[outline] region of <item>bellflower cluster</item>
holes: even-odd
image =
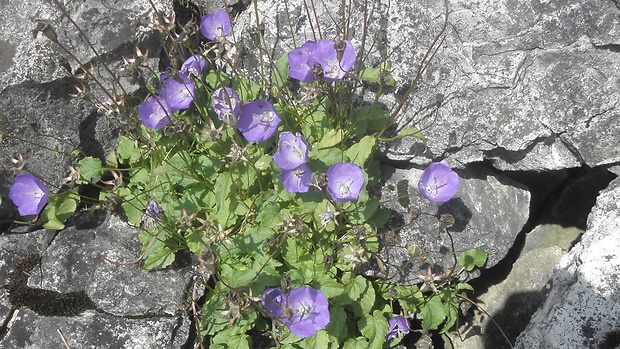
[[[407,334],[410,330],[408,322],[406,318],[402,316],[397,316],[388,320],[388,332],[385,338],[386,340],[390,340],[396,338],[401,334]]]
[[[441,203],[450,200],[457,192],[460,182],[460,178],[449,166],[445,160],[429,165],[424,171],[418,183],[418,187],[423,197],[433,202]]]
[[[240,111],[241,104],[239,96],[232,88],[226,87],[220,87],[213,92],[212,99],[213,109],[219,119],[229,126],[236,126],[241,110]]]
[[[229,17],[226,11],[221,9],[217,9],[214,13],[203,16],[200,27],[200,31],[202,35],[209,39],[213,41],[219,40],[223,38],[229,34],[231,27],[231,22]]]
[[[278,149],[273,157],[276,165],[282,169],[280,177],[285,188],[289,193],[300,192],[304,193],[308,191],[310,184],[312,172],[306,164],[308,160],[308,145],[306,140],[299,132],[294,135],[290,132],[282,132],[279,138]]]
[[[302,82],[309,82],[317,78],[316,73],[316,67],[322,71],[323,77],[326,81],[337,81],[342,80],[345,75],[353,66],[356,60],[356,53],[350,41],[318,40],[320,41],[308,41],[299,48],[292,51],[288,54],[289,68],[289,76]]]
[[[34,215],[39,214],[47,202],[49,193],[48,189],[38,178],[31,174],[18,174],[15,178],[9,193],[9,196],[18,209],[18,211],[21,216]]]
[[[364,185],[365,181],[363,170],[356,164],[348,162],[341,163],[337,163],[330,166],[326,173],[328,179],[327,188],[334,202],[343,202],[357,200],[358,197]]]
[[[272,104],[266,100],[262,99],[256,101],[245,103],[240,108],[240,114],[237,126],[239,130],[247,141],[252,142],[262,142],[271,137],[281,122],[280,118]]]
[[[316,289],[304,286],[290,290],[288,296],[282,293],[281,289],[277,288],[271,288],[264,291],[261,296],[261,302],[266,312],[272,317],[280,321],[294,334],[301,338],[305,338],[313,335],[328,325],[330,321],[330,317],[328,300],[322,292]]]

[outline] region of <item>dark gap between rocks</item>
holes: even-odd
[[[473,298],[487,291],[490,287],[499,283],[507,278],[520,254],[524,246],[527,234],[540,224],[555,224],[565,227],[576,227],[585,231],[588,216],[600,192],[617,176],[603,167],[592,168],[588,167],[583,167],[547,172],[502,172],[510,179],[527,187],[531,194],[530,214],[528,222],[524,226],[504,259],[491,268],[483,270],[480,276],[470,282],[475,291]],[[515,294],[510,297],[502,309],[492,317],[507,335],[512,344],[517,336],[524,330],[533,314],[545,300],[548,290],[544,289],[539,292]],[[506,341],[495,324],[491,323],[484,329],[485,337],[485,348],[492,349],[508,348]]]

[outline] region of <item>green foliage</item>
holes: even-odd
[[[487,262],[488,253],[481,249],[475,248],[462,252],[458,257],[458,261],[461,266],[467,271],[472,271],[476,267],[481,267]]]
[[[121,211],[128,222],[141,230],[137,237],[142,246],[140,257],[145,272],[170,267],[179,252],[189,251],[211,278],[205,285],[205,302],[197,311],[199,335],[205,338],[209,348],[255,348],[250,331],[269,332],[278,348],[381,348],[385,346],[389,319],[394,308],[411,317],[418,313],[424,330],[448,331],[456,323],[459,306],[472,287],[450,275],[425,280],[423,285],[400,286],[385,278],[370,278],[360,275],[360,266],[373,259],[379,261],[380,240],[383,225],[391,215],[370,193],[381,177],[378,156],[378,143],[411,136],[427,145],[427,139],[420,129],[408,125],[390,139],[379,138],[393,120],[390,110],[378,102],[384,87],[396,86],[388,61],[372,68],[361,66],[342,82],[315,81],[301,84],[289,78],[287,52],[278,58],[266,72],[264,66],[258,67],[260,80],[245,76],[237,63],[220,56],[226,53],[215,50],[204,55],[217,62],[209,72],[194,80],[196,87],[193,105],[186,110],[172,112],[170,124],[164,130],[153,130],[140,125],[133,109],[127,111],[132,128],[120,136],[118,146],[103,159],[86,156],[77,159],[77,184],[99,186],[99,201],[92,206]],[[285,131],[303,134],[309,144],[308,165],[316,175],[324,173],[335,163],[353,162],[362,168],[366,184],[355,202],[334,202],[318,175],[307,193],[289,193],[284,187],[273,156],[277,148],[277,134]],[[329,299],[331,323],[312,336],[302,339],[284,329],[281,319],[270,319],[260,304],[259,295],[268,288],[281,287],[283,279],[290,281],[292,288],[307,285],[319,290]],[[272,102],[282,121],[274,137],[263,143],[247,142],[236,128],[221,121],[213,111],[211,94],[219,87],[231,87],[239,96],[242,103],[264,98]],[[51,197],[40,218],[45,228],[62,229],[67,218],[75,212],[81,199],[75,190],[70,190]],[[484,265],[488,254],[478,248],[461,253],[457,261],[467,272]],[[375,91],[375,102],[360,104],[358,95],[364,87]],[[149,83],[151,92],[156,93],[156,83]],[[266,57],[258,57],[262,65]]]

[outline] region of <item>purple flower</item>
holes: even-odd
[[[279,288],[269,288],[264,291],[261,295],[261,303],[266,312],[272,317],[276,319],[279,319],[283,317],[285,300],[284,302],[285,297]]]
[[[336,81],[341,80],[345,75],[353,66],[356,60],[356,55],[353,47],[350,41],[346,40],[345,41],[335,42],[331,40],[319,40],[314,49],[315,50],[314,55],[315,61],[322,66],[324,75],[326,81]],[[337,49],[338,45],[341,45],[339,54]]]
[[[261,142],[271,137],[277,128],[281,121],[274,107],[266,100],[262,99],[244,104],[241,107],[241,113],[238,122],[237,127],[248,142]]]
[[[172,111],[189,108],[193,101],[195,85],[189,78],[187,75],[181,72],[170,74],[166,74],[163,82],[158,94],[165,98]]]
[[[309,82],[313,79],[313,75],[312,68],[313,70],[314,59],[311,59],[316,43],[315,41],[308,41],[301,46],[301,47],[289,52],[288,56],[289,68],[289,76],[302,82]]]
[[[284,170],[292,170],[307,162],[308,158],[308,145],[306,139],[299,132],[294,135],[290,132],[282,132],[279,137],[278,149],[273,157],[275,162],[278,167]]]
[[[410,330],[408,322],[406,318],[402,316],[397,316],[388,320],[388,332],[386,335],[386,340],[390,340],[398,337],[399,333],[407,334]]]
[[[138,110],[138,115],[144,126],[153,129],[163,129],[170,121],[171,110],[166,100],[158,96],[151,96],[139,105]]]
[[[47,202],[49,193],[47,188],[38,178],[31,174],[18,174],[15,178],[9,193],[9,196],[18,209],[18,211],[21,216],[34,215],[39,214]]]
[[[342,41],[324,40],[319,40],[318,42],[308,41],[299,48],[292,51],[288,54],[289,64],[289,76],[303,82],[308,82],[314,79],[313,69],[316,65],[320,65],[322,69],[325,81],[340,81],[353,66],[356,60],[356,53],[350,41],[346,40]]]
[[[438,163],[433,163],[425,169],[418,183],[418,187],[422,195],[427,199],[434,202],[445,202],[451,199],[456,193],[459,187],[460,179],[458,175],[450,168],[445,160]]]
[[[301,338],[305,338],[313,335],[328,325],[330,320],[329,305],[326,297],[321,291],[305,286],[298,288],[292,289],[287,297],[283,295],[280,289],[269,289],[263,292],[261,302],[267,313],[271,316],[283,322],[289,329],[294,334]]]
[[[226,36],[227,36],[231,28],[231,24],[230,19],[226,11],[219,9],[212,14],[208,14],[203,17],[201,21],[200,32],[207,38],[214,41]]]
[[[357,199],[364,185],[365,180],[363,171],[358,165],[348,162],[334,164],[328,169],[326,174],[328,179],[327,186],[328,191],[335,202],[343,202]]]
[[[202,73],[207,69],[208,63],[207,59],[200,54],[196,54],[188,58],[181,66],[180,71],[181,72],[187,75],[192,75],[199,79]]]
[[[309,167],[305,164],[301,164],[300,166],[292,170],[281,170],[280,178],[287,192],[292,193],[298,192],[303,193],[307,192],[309,189],[312,177],[312,172]]]
[[[239,118],[241,105],[239,96],[237,94],[232,88],[226,87],[220,87],[213,92],[212,98],[213,108],[218,118],[228,125],[231,126],[235,126]]]

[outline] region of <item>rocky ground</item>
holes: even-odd
[[[457,221],[451,232],[458,252],[478,246],[489,252],[489,260],[483,271],[470,275],[480,308],[471,306],[456,334],[434,338],[435,348],[615,348],[619,343],[618,277],[620,273],[619,200],[620,125],[617,108],[620,84],[620,5],[615,1],[575,0],[449,0],[448,23],[436,54],[399,115],[397,126],[414,125],[425,130],[428,148],[418,140],[407,138],[382,145],[384,183],[378,194],[394,214],[393,226],[409,222],[412,210],[424,213],[413,224],[385,243],[384,256],[393,271],[408,261],[407,248],[417,246],[438,269],[450,263],[449,240],[437,229],[439,213],[451,213]],[[5,292],[0,295],[0,348],[66,348],[63,337],[71,348],[192,348],[195,336],[190,307],[196,273],[190,258],[167,270],[145,273],[130,262],[140,254],[136,230],[112,215],[80,213],[60,232],[3,227],[0,233],[0,283],[20,289],[26,303],[18,309],[11,308]],[[5,138],[0,145],[0,195],[0,216],[6,221],[18,217],[7,195],[14,173],[7,158],[20,153],[28,159],[28,170],[58,187],[68,172],[66,154],[80,148],[90,156],[103,157],[115,144],[119,132],[94,107],[67,96],[75,92],[73,75],[79,68],[59,45],[31,32],[40,18],[52,22],[61,44],[83,62],[92,62],[103,75],[102,60],[118,73],[124,58],[135,55],[135,45],[150,52],[149,65],[158,67],[160,44],[150,25],[153,13],[147,0],[132,0],[113,5],[98,0],[66,3],[66,10],[88,36],[101,57],[95,55],[70,21],[49,1],[31,0],[0,5],[2,36],[0,40],[0,131],[22,139]],[[354,1],[349,36],[357,49],[366,30],[367,66],[389,60],[397,86],[380,100],[389,107],[401,100],[428,47],[443,28],[444,1]],[[313,37],[312,26],[328,38],[341,37],[340,22],[331,15],[341,2],[326,0],[316,7],[316,20],[301,5],[268,0],[256,4],[264,20],[266,46],[275,58],[292,48],[291,36],[302,42]],[[416,191],[417,180],[427,163],[446,158],[463,179],[457,197],[444,205],[429,204],[412,195],[407,201],[394,199]],[[234,21],[237,42],[255,50],[247,30],[255,24],[252,11],[241,11]],[[413,267],[395,275],[403,282],[416,282],[420,271]],[[15,270],[24,256],[33,265],[26,278]],[[174,8],[172,1],[156,0],[156,7],[169,16]],[[216,1],[195,1],[209,12],[224,5]],[[121,82],[129,93],[144,94],[125,77]],[[411,335],[403,344],[413,349],[416,336]],[[245,9],[242,2],[230,8],[235,12]],[[367,50],[371,46],[382,48],[388,54]],[[243,64],[249,70],[252,65],[251,54]],[[36,260],[29,252],[41,254]]]

